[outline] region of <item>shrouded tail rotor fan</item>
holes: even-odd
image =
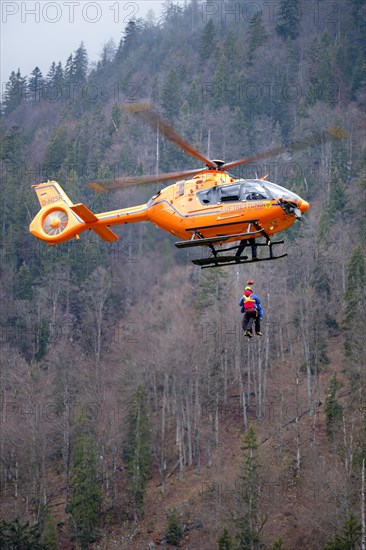
[[[54,210],[45,217],[43,221],[43,229],[47,235],[53,236],[61,234],[65,229],[67,225],[68,221],[68,215],[65,211],[61,210]]]

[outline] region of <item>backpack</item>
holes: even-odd
[[[255,299],[251,297],[253,293],[249,291],[245,291],[243,298],[244,298],[243,302],[244,312],[247,313],[252,312],[256,312],[256,303]]]

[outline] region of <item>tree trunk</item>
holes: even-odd
[[[161,433],[160,438],[161,449],[160,450],[160,456],[159,467],[161,482],[163,486],[164,491],[165,476],[166,470],[165,441],[166,417],[166,403],[168,392],[169,378],[167,373],[165,373],[164,378],[162,408]]]
[[[301,472],[301,445],[300,426],[299,421],[300,423],[300,414],[299,391],[299,374],[297,371],[296,376],[296,394],[295,392],[296,398],[296,415],[295,419],[296,427],[296,478],[300,478]]]
[[[190,371],[189,381],[189,385],[186,397],[186,422],[187,434],[188,456],[188,466],[192,466],[193,460],[192,432],[192,378],[192,374]]]
[[[310,415],[313,415],[314,411],[313,386],[312,381],[311,363],[310,352],[310,336],[309,332],[310,328],[310,321],[307,312],[311,310],[310,305],[304,292],[302,292],[299,307],[300,305],[300,322],[302,341],[306,367],[307,378],[308,398],[310,411]]]
[[[366,550],[366,529],[365,506],[366,495],[365,484],[365,459],[364,457],[362,461],[361,482],[361,524],[362,528],[361,539],[361,550]]]
[[[242,408],[243,414],[243,418],[244,426],[246,429],[248,425],[247,414],[246,400],[245,391],[243,380],[242,371],[240,363],[239,364],[238,368],[239,382],[239,387],[240,403],[240,407]]]
[[[196,366],[195,395],[194,418],[194,448],[195,468],[197,473],[200,473],[200,456],[201,434],[201,408],[199,390],[199,376],[197,367]]]

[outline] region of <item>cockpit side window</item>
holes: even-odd
[[[260,182],[253,181],[249,181],[242,184],[241,196],[242,200],[248,201],[253,200],[267,200],[270,198],[268,193]]]
[[[220,198],[221,202],[238,201],[240,200],[240,188],[241,186],[237,184],[238,185],[222,186],[220,189]]]
[[[259,193],[254,191],[250,191],[245,194],[245,196],[244,200],[264,200],[267,198],[263,193]]]

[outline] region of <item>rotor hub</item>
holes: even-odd
[[[216,166],[216,169],[219,170],[221,170],[224,165],[225,165],[225,161],[217,159],[212,159],[212,164],[213,162]]]
[[[50,226],[55,229],[56,228],[60,226],[61,222],[59,217],[55,216],[50,219]]]

